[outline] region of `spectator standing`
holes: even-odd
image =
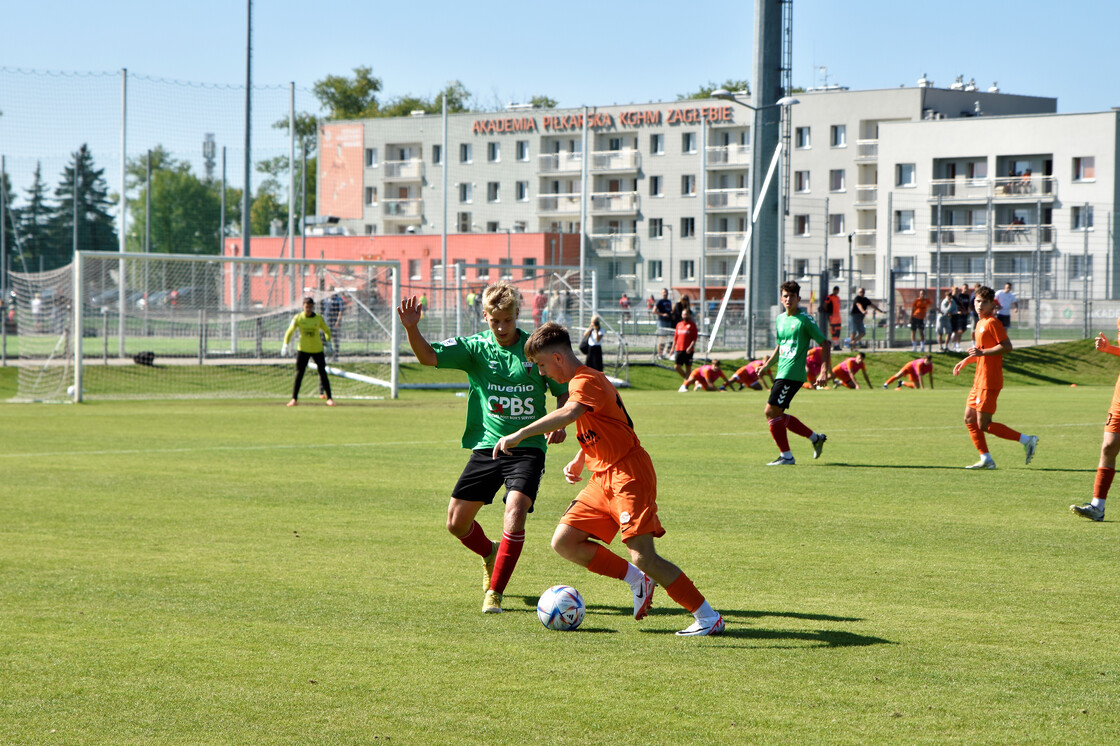
[[[663,288],[661,292],[661,298],[656,302],[654,307],[658,323],[657,355],[660,359],[668,356],[668,351],[672,349],[673,342],[672,337],[675,324],[673,320],[673,305],[669,297],[669,289]]]
[[[869,307],[883,313],[883,309],[878,306],[865,295],[866,289],[861,286],[857,291],[850,310],[849,325],[850,350],[855,350],[859,342],[866,336],[865,317]]]
[[[590,325],[585,331],[583,336],[586,342],[587,348],[585,363],[587,366],[597,371],[603,371],[602,341],[604,334],[601,328],[601,318],[597,315],[592,317]]]
[[[928,310],[932,303],[926,296],[925,289],[920,289],[917,297],[912,304],[910,323],[911,333],[912,351],[925,352],[925,327]]]
[[[548,298],[545,294],[543,289],[538,289],[533,298],[532,305],[532,318],[534,327],[540,326],[543,322],[543,318],[548,306]]]
[[[826,296],[824,303],[824,308],[828,321],[831,334],[831,338],[833,346],[840,350],[840,341],[842,329],[842,319],[841,312],[842,306],[840,298],[838,294],[839,290],[839,286],[834,286],[830,295]]]
[[[698,330],[696,325],[692,320],[691,310],[686,308],[682,310],[682,318],[674,328],[673,346],[675,354],[675,369],[683,379],[687,379],[691,371],[691,367],[695,345],[698,338]]]
[[[620,313],[620,320],[622,323],[626,323],[630,321],[630,311],[631,303],[626,293],[622,293],[619,301]]]
[[[956,303],[952,289],[946,290],[939,306],[938,329],[938,343],[941,352],[948,352],[953,335],[953,321],[956,311]]]
[[[1017,310],[1017,299],[1012,290],[1012,284],[1008,281],[1003,289],[995,293],[995,300],[997,305],[996,312],[996,317],[1003,326],[1005,330],[1010,328],[1011,319],[1010,314],[1013,307]]]

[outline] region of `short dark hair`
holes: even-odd
[[[994,301],[994,292],[992,288],[985,286],[980,286],[975,290],[975,295],[985,301]]]
[[[303,300],[303,304],[305,305],[309,303],[313,305],[315,304],[315,301],[313,297],[305,297]]]
[[[800,287],[797,282],[790,280],[781,284],[780,290],[795,296],[800,296]]]
[[[555,322],[550,321],[543,324],[531,333],[525,344],[524,350],[527,359],[534,362],[542,351],[555,347],[565,347],[570,351],[571,347],[571,338],[566,328]]]

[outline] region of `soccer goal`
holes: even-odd
[[[333,333],[326,351],[333,398],[396,398],[398,389],[400,328],[395,311],[400,295],[399,262],[275,259],[80,251],[69,266],[48,273],[11,273],[18,306],[19,401],[50,401],[98,399],[219,398],[289,398],[294,377],[294,338],[289,358],[280,356],[283,337],[304,298],[311,297]],[[315,398],[319,386],[313,362],[303,380],[300,397]]]

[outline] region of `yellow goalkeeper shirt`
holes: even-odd
[[[299,351],[307,353],[319,353],[323,351],[323,344],[319,334],[320,330],[328,342],[331,338],[331,333],[322,315],[313,313],[309,316],[304,312],[299,312],[293,319],[285,334],[283,342],[287,346],[298,327],[300,334],[298,347]]]

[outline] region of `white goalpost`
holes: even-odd
[[[19,304],[19,401],[80,401],[90,399],[233,398],[290,398],[294,376],[294,357],[280,357],[283,336],[306,296],[312,298],[331,330],[333,341],[326,349],[333,398],[396,398],[398,392],[400,329],[395,310],[400,298],[400,266],[398,261],[276,259],[79,251],[71,265],[48,273],[11,273]],[[313,364],[303,379],[300,395],[312,397],[318,392],[318,376]]]

